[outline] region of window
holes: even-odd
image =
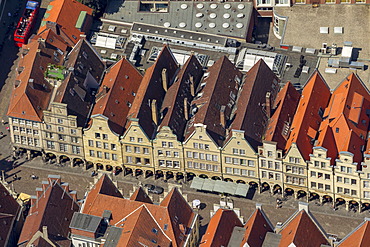
[[[32,134],[32,129],[27,128],[26,130],[27,134]]]
[[[273,168],[273,162],[272,161],[268,161],[268,168],[271,169]]]
[[[228,167],[226,167],[226,173],[231,174],[232,172],[232,168]]]
[[[245,150],[243,149],[239,149],[240,156],[241,155],[245,155]]]
[[[138,142],[141,143],[143,142],[143,138],[138,138]]]
[[[194,162],[193,165],[194,163],[194,168],[197,169],[201,168],[200,167],[198,162]]]
[[[349,184],[349,180],[350,182],[349,178],[344,178],[344,182],[345,184]]]
[[[292,168],[290,165],[287,165],[286,168],[286,172],[291,172]]]
[[[165,167],[165,161],[163,160],[159,160],[159,166]]]
[[[262,171],[261,176],[263,177],[261,178],[266,178],[267,176],[267,172],[266,171]]]
[[[59,126],[58,127],[58,132],[64,132],[64,128]]]
[[[39,139],[36,139],[35,137],[34,142],[36,147],[40,147],[40,143]]]
[[[274,179],[274,174],[271,172],[267,173],[269,174],[268,178],[270,179]]]
[[[234,168],[233,171],[234,174],[240,175],[240,169],[236,168]]]
[[[79,139],[76,137],[71,137],[71,142],[75,143],[79,143]]]
[[[135,157],[136,164],[141,164],[141,158],[139,157]]]
[[[108,135],[106,134],[102,134],[104,140],[108,140]]]
[[[286,176],[286,182],[291,183],[292,181],[292,177],[290,176]]]
[[[93,140],[88,140],[88,146],[93,147],[94,145],[94,144]]]
[[[72,135],[74,135],[78,132],[74,129],[71,129],[70,131]]]
[[[343,188],[341,187],[337,187],[337,193],[342,193],[343,192]]]
[[[198,149],[199,147],[198,143],[193,143],[193,148],[194,148]]]
[[[24,127],[20,127],[20,132],[24,134],[26,133],[25,128]]]
[[[311,188],[316,188],[316,182],[311,182]]]
[[[179,161],[175,161],[173,162],[174,168],[179,168],[180,166],[180,165]]]
[[[341,172],[346,172],[346,167],[345,166],[341,166],[341,168],[340,166]]]
[[[357,183],[358,182],[354,179],[351,179],[351,185],[356,185]]]
[[[281,180],[281,175],[277,173],[275,175],[275,180]]]
[[[319,172],[318,173],[318,178],[322,177],[323,175],[323,173]]]
[[[342,182],[342,177],[337,176],[339,177],[337,177],[337,182]]]
[[[299,185],[304,185],[304,179],[303,178],[299,178]]]
[[[18,123],[18,119],[14,118],[12,119],[13,121],[13,123]]]
[[[244,159],[240,159],[240,165],[246,165],[246,160]]]
[[[193,166],[192,162],[188,161],[187,164],[188,168],[192,168]]]
[[[168,142],[168,146],[169,148],[173,148],[173,142]]]
[[[304,174],[304,168],[298,168],[298,174]]]
[[[59,151],[63,152],[67,152],[67,145],[66,145],[62,143],[60,143],[59,146]]]
[[[216,155],[212,155],[212,161],[216,161],[217,163],[218,159],[218,156]]]
[[[356,196],[357,195],[357,191],[355,190],[351,190],[351,194],[352,196]]]
[[[350,193],[350,189],[344,188],[344,194],[349,194]]]
[[[364,193],[364,198],[370,198],[370,192],[366,191]]]
[[[20,119],[19,122],[21,124],[25,124],[25,120]]]
[[[323,184],[322,183],[318,183],[318,189],[323,189]]]
[[[111,144],[111,150],[116,150],[116,144]]]
[[[294,173],[298,173],[298,167],[293,166],[292,169],[293,174]]]
[[[26,120],[26,124],[29,126],[33,125],[32,124],[32,122],[28,120]]]
[[[20,136],[18,135],[14,135],[14,139],[16,143],[20,143]]]
[[[78,146],[72,145],[72,153],[76,154],[80,154],[81,152],[81,148]]]
[[[325,189],[326,191],[330,191],[330,185],[325,185]]]
[[[225,163],[231,164],[232,162],[232,161],[231,157],[225,157]]]
[[[289,157],[289,161],[290,163],[294,163],[295,160],[294,157]]]
[[[27,145],[27,141],[25,136],[21,136],[21,143],[25,145]]]
[[[266,160],[261,160],[261,167],[266,167]]]
[[[166,155],[167,157],[171,157],[171,151],[166,151]]]
[[[300,163],[300,158],[295,158],[295,163],[298,164]]]
[[[316,177],[316,172],[315,171],[311,171],[310,174],[311,177]]]
[[[207,144],[205,144],[205,150],[209,150],[209,145]]]
[[[28,145],[33,146],[33,138],[27,137],[27,141]]]
[[[233,154],[238,154],[239,153],[239,149],[233,148]]]
[[[212,165],[213,169],[213,171],[218,172],[218,165]]]
[[[326,180],[330,180],[330,174],[325,174],[325,178]]]
[[[167,142],[162,141],[162,147],[167,147]]]
[[[55,145],[54,141],[47,141],[47,148],[50,149],[55,149]]]
[[[17,126],[13,126],[13,131],[19,131],[19,127]]]
[[[321,168],[325,168],[326,166],[325,162],[321,162]]]
[[[347,173],[352,173],[352,168],[348,167],[347,168]]]
[[[369,188],[370,186],[370,181],[363,181],[363,187],[365,188]]]
[[[319,161],[315,161],[314,164],[315,167],[319,167],[320,162]]]
[[[205,154],[203,153],[199,153],[199,158],[203,160],[205,159]]]
[[[143,153],[145,154],[149,154],[149,149],[147,148],[143,148]]]
[[[66,137],[65,135],[59,134],[58,135],[58,139],[64,141],[65,141]]]
[[[101,151],[97,151],[97,156],[98,158],[102,158],[102,152]]]
[[[233,158],[233,164],[237,164],[235,165],[239,164],[239,159],[237,158]]]
[[[248,160],[248,166],[251,167],[255,167],[255,164],[253,160]]]
[[[104,154],[104,158],[106,159],[110,159],[110,153],[106,152]]]
[[[95,154],[94,150],[89,150],[89,154],[92,158],[93,156],[94,158]]]
[[[126,156],[126,163],[133,163],[132,158],[131,156]]]
[[[63,124],[63,119],[59,119],[59,117],[57,120],[58,124]]]
[[[134,142],[135,140],[135,138],[133,137],[129,137],[130,142]]]
[[[95,133],[95,138],[100,139],[101,137],[100,133]]]
[[[117,154],[112,154],[112,160],[116,161],[117,159]]]
[[[279,170],[280,168],[280,164],[277,162],[275,162],[275,170]]]
[[[255,171],[248,170],[248,176],[255,177]]]
[[[192,158],[192,152],[188,151],[187,150],[186,154],[188,158]]]
[[[199,153],[195,152],[193,152],[193,158],[198,159],[199,155]]]
[[[134,147],[134,152],[136,153],[140,153],[140,147]]]
[[[125,146],[126,153],[127,152],[133,152],[131,150],[131,146]]]
[[[102,143],[100,141],[96,141],[96,146],[97,148],[101,148],[102,147]]]
[[[273,155],[272,151],[268,151],[267,154],[268,152],[268,157],[272,157],[272,153]]]

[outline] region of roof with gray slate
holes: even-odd
[[[101,217],[75,212],[73,216],[70,224],[70,228],[91,232],[95,233],[97,230],[99,226],[102,219]]]

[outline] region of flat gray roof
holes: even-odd
[[[278,234],[271,232],[267,232],[263,243],[262,246],[263,247],[278,247],[282,236]]]
[[[91,232],[95,233],[97,230],[99,226],[102,219],[101,217],[75,212],[73,216],[70,224],[70,228],[87,231],[87,232]]]
[[[236,226],[234,228],[228,244],[228,247],[231,247],[240,246],[244,236],[246,229],[244,227],[240,227]]]
[[[163,1],[163,5],[168,3],[167,12],[161,12],[139,11],[140,1],[132,1],[112,0],[107,7],[104,18],[129,23],[139,22],[149,24],[177,28],[194,31],[240,38],[245,40],[248,29],[250,20],[253,10],[253,2],[233,2],[197,1]],[[145,2],[153,3],[153,1],[147,1]]]

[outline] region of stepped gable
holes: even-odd
[[[169,126],[174,134],[176,134],[179,141],[182,141],[186,125],[190,112],[190,104],[194,97],[192,94],[192,89],[194,94],[196,90],[203,75],[203,70],[202,66],[199,62],[195,55],[191,55],[186,62],[182,67],[178,73],[175,80],[167,92],[164,99],[161,110],[163,117],[159,126],[158,131],[164,126]]]
[[[245,233],[242,241],[240,246],[244,246],[246,244],[249,246],[260,247],[262,246],[266,235],[269,232],[274,232],[274,228],[262,209],[257,207],[244,226],[245,230]]]
[[[324,120],[320,126],[320,132],[316,146],[321,146],[327,149],[331,153],[330,157],[337,158],[340,152],[349,152],[353,154],[353,161],[359,164],[362,160],[363,157],[362,152],[366,144],[367,133],[369,125],[369,117],[366,110],[370,108],[370,96],[366,87],[354,73],[352,73],[334,90],[327,108],[326,108],[323,116]]]
[[[131,123],[130,119],[139,119],[139,124],[149,138],[152,138],[155,133],[157,126],[157,124],[153,118],[155,114],[157,118],[159,117],[158,113],[163,101],[170,82],[175,75],[179,67],[172,53],[167,45],[164,45],[163,48],[156,61],[152,66],[147,69],[137,92],[137,94],[127,117],[128,121],[126,125],[126,130]],[[166,74],[166,83],[163,82],[163,74]],[[157,112],[151,112],[154,108]],[[163,88],[165,83],[167,89]]]
[[[251,145],[256,149],[261,142],[267,126],[270,115],[272,103],[273,103],[279,88],[279,80],[276,76],[261,58],[247,73],[245,76],[242,87],[240,88],[236,108],[236,110],[233,115],[233,120],[229,129],[241,130],[245,131],[245,135]],[[267,94],[270,93],[269,99],[267,101]]]
[[[265,140],[270,141],[276,142],[279,149],[284,149],[289,135],[289,130],[293,120],[298,104],[300,98],[300,94],[294,87],[290,82],[287,82],[283,88],[281,89],[276,98],[273,107],[274,111],[272,116],[269,121],[266,131],[265,136]]]
[[[206,232],[203,236],[201,242],[199,246],[201,247],[216,246],[228,246],[233,230],[235,226],[242,227],[243,225],[236,214],[233,210],[224,209],[220,208],[216,212],[212,217],[208,225]]]
[[[309,154],[312,153],[312,149],[317,135],[324,111],[329,101],[331,95],[330,90],[320,73],[316,70],[312,75],[305,85],[290,129],[290,134],[285,147],[285,152],[288,152],[293,143],[296,143],[301,154],[305,160],[309,160]]]
[[[69,227],[69,223],[74,213],[80,210],[77,201],[76,193],[69,190],[69,184],[61,182],[60,176],[53,175],[49,175],[48,180],[42,183],[42,188],[37,188],[35,197],[31,198],[31,204],[29,212],[21,232],[18,243],[18,246],[25,246],[33,243],[29,242],[38,231],[43,231],[43,226],[47,227],[48,238],[54,243],[59,246],[70,246],[71,242],[68,238],[70,232]]]
[[[185,133],[185,140],[187,140],[193,133],[195,129],[195,124],[201,124],[206,125],[208,133],[216,144],[221,147],[223,145],[226,135],[227,124],[230,120],[232,109],[238,93],[238,81],[240,81],[242,77],[242,73],[234,66],[226,56],[223,56],[210,67],[205,74],[202,86],[198,91],[198,93],[192,102],[192,116],[189,121]],[[224,119],[224,123],[222,123],[222,118]]]
[[[143,77],[140,73],[126,58],[122,58],[122,59],[110,67],[108,71],[105,75],[101,86],[96,96],[96,102],[91,115],[102,115],[108,118],[108,123],[111,130],[118,135],[122,135],[124,131],[124,127],[126,123],[128,113],[137,93],[140,84]]]
[[[130,200],[142,202],[147,203],[153,204],[152,200],[150,198],[147,194],[143,189],[142,187],[138,187],[135,192],[131,195]]]

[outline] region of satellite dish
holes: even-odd
[[[171,23],[170,22],[166,22],[162,25],[167,28],[171,26]]]
[[[230,18],[230,14],[229,13],[225,13],[223,16],[223,18],[228,19]]]
[[[197,13],[196,16],[198,18],[200,18],[204,16],[203,13]]]
[[[195,22],[195,27],[198,28],[202,27],[202,23],[198,22],[196,24]]]
[[[224,5],[225,10],[226,9],[230,9],[231,7],[231,5],[227,3],[227,4]]]
[[[211,4],[210,7],[212,9],[216,9],[217,8],[217,4]]]
[[[239,4],[238,6],[238,10],[239,9],[241,10],[245,8],[245,5],[243,4]]]
[[[230,24],[228,23],[223,23],[222,26],[224,28],[229,28],[230,26]]]
[[[216,26],[216,24],[214,23],[209,23],[209,27],[211,28],[215,28]]]
[[[179,22],[179,27],[183,28],[186,27],[186,23],[185,22],[181,22],[180,24]]]
[[[212,13],[208,16],[212,19],[214,19],[218,16],[214,13]]]
[[[237,22],[236,27],[240,29],[243,28],[244,25],[242,23],[238,23]]]
[[[187,10],[188,6],[187,4],[182,4],[181,3],[180,8],[185,10],[186,8]]]
[[[200,3],[196,5],[198,9],[200,9],[204,8],[204,5],[201,3]]]

